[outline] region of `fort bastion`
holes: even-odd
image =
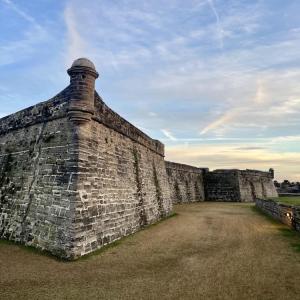
[[[122,237],[133,233],[170,215],[173,203],[193,202],[206,200],[237,201],[253,201],[256,196],[265,197],[276,196],[271,173],[256,171],[225,170],[210,172],[205,168],[198,168],[176,163],[164,162],[164,144],[149,137],[109,108],[95,90],[95,81],[99,75],[93,63],[86,58],[76,59],[68,72],[71,81],[68,87],[51,99],[0,119],[0,238],[6,239],[43,249],[61,258],[72,260],[96,250]]]

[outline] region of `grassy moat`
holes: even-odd
[[[300,299],[300,236],[286,226],[270,219],[255,209],[253,203],[203,203],[178,205],[173,208],[177,215],[128,237],[111,247],[78,261],[66,263],[10,243],[0,243],[0,299],[8,299],[136,299],[220,299],[224,300],[275,299]]]
[[[285,204],[292,205],[300,206],[300,196],[284,196],[286,197],[281,197],[271,198],[271,200],[273,200],[279,203]]]

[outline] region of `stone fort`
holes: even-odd
[[[0,119],[0,238],[10,240],[45,250],[61,258],[72,260],[96,250],[125,236],[133,233],[170,215],[174,204],[179,203],[203,201],[253,201],[256,197],[265,198],[277,196],[273,183],[274,173],[272,169],[268,172],[249,170],[216,170],[211,172],[206,168],[201,168],[164,161],[164,144],[149,137],[109,108],[95,89],[95,80],[99,77],[94,64],[86,58],[76,59],[68,71],[70,78],[70,85],[50,100],[41,103]]]

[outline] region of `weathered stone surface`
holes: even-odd
[[[205,199],[208,201],[239,201],[240,197],[239,183],[238,176],[238,170],[217,170],[215,171],[209,172],[204,175],[205,187]]]
[[[278,195],[273,181],[274,175],[274,171],[269,172],[265,172],[253,170],[240,170],[239,175],[239,184],[240,188],[241,200],[247,202],[251,201],[255,201],[256,198],[260,198],[264,199],[272,197],[278,197]]]
[[[230,170],[215,170],[215,171],[206,173],[204,177],[206,198],[207,201],[233,201],[250,202],[254,201],[257,197],[261,198],[276,197],[278,196],[273,181],[273,174],[270,172],[265,172],[253,170],[241,170],[234,169]]]
[[[163,156],[124,135],[94,120],[80,127],[79,132],[80,137],[78,167],[80,171],[77,175],[77,184],[76,189],[79,194],[75,207],[74,230],[77,242],[74,250],[77,256],[82,255],[122,237],[136,231],[142,227],[153,223],[168,215],[171,211],[172,207]]]
[[[171,193],[171,198],[174,204],[180,203],[195,202],[204,201],[205,196],[204,192],[204,188],[203,175],[206,169],[194,167],[188,165],[165,161]]]
[[[45,249],[58,256],[68,259],[73,259],[93,251],[124,236],[132,233],[146,225],[153,223],[170,214],[172,206],[164,161],[164,145],[150,138],[107,107],[101,98],[94,90],[94,82],[98,75],[93,66],[81,62],[73,65],[68,71],[71,78],[69,87],[49,101],[41,103],[0,120],[0,237]]]

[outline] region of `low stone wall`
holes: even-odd
[[[203,173],[206,171],[203,169],[183,164],[171,162],[166,161],[165,163],[167,172],[169,185],[170,185],[171,197],[173,203],[180,203],[195,202],[204,201],[205,195],[204,190]]]
[[[300,206],[296,206],[278,203],[276,201],[270,200],[256,199],[256,205],[260,210],[269,215],[275,219],[281,222],[298,231],[300,231]]]

